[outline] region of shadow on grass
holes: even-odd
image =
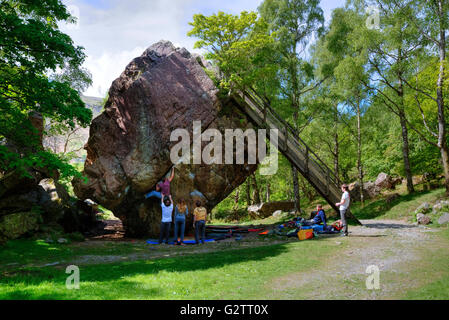
[[[365,223],[364,226],[368,228],[381,229],[412,229],[417,227],[418,226],[402,224],[392,223],[381,223],[371,222],[369,223]]]
[[[161,259],[86,266],[80,266],[80,273],[81,281],[91,287],[100,287],[105,299],[113,299],[117,297],[115,293],[119,287],[122,292],[129,290],[136,290],[140,283],[126,280],[122,277],[143,276],[157,276],[160,272],[178,274],[176,273],[203,271],[210,269],[219,268],[229,265],[255,261],[261,261],[272,258],[287,251],[286,243],[261,247],[233,250],[221,252],[208,253]],[[0,299],[71,299],[76,298],[78,292],[70,292],[64,288],[67,276],[64,268],[49,268],[29,269],[33,272],[24,271],[6,275],[2,274],[0,278],[0,287],[9,286],[8,290],[0,290]],[[150,299],[162,292],[152,288],[144,295]]]
[[[9,264],[14,265],[22,265],[36,261],[36,259],[40,260],[48,258],[57,259],[71,255],[72,251],[68,246],[57,244],[49,244],[41,240],[20,239],[18,240],[13,240],[9,241],[4,245],[0,247],[0,265],[5,266]]]

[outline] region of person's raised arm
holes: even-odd
[[[169,178],[169,182],[173,182],[172,181],[174,177],[174,169],[175,169],[173,166],[171,174]]]

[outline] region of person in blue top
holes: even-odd
[[[305,226],[309,226],[323,223],[324,229],[326,229],[326,216],[324,211],[322,207],[323,206],[319,204],[318,206],[317,204],[317,213],[313,219],[309,220],[303,219],[300,221],[301,225]]]
[[[172,222],[173,204],[172,198],[171,195],[170,196],[166,196],[161,199],[162,215],[160,230],[159,244],[163,244],[162,243],[165,238],[165,244],[168,244],[169,239],[170,227]]]
[[[175,240],[177,237],[177,245],[184,245],[184,234],[186,221],[186,217],[188,214],[188,208],[184,199],[181,198],[175,208]]]

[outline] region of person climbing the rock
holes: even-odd
[[[341,200],[338,204],[337,202],[336,205],[340,209],[340,213],[341,221],[343,225],[343,234],[344,236],[348,236],[348,228],[346,218],[346,213],[349,208],[350,202],[349,187],[345,184],[341,185],[341,189],[343,193]]]
[[[165,239],[165,244],[168,244],[169,238],[170,228],[172,220],[173,206],[173,201],[171,195],[167,196],[166,194],[161,200],[162,214],[162,218],[161,222],[160,231],[159,244],[162,244]]]
[[[193,224],[195,229],[195,238],[196,244],[199,244],[199,240],[201,240],[201,243],[204,244],[205,236],[205,227],[207,220],[207,209],[202,206],[201,201],[197,200],[196,203],[196,207],[194,210],[194,220]]]
[[[318,204],[316,208],[316,214],[313,219],[308,220],[304,219],[301,219],[300,221],[301,225],[305,226],[309,226],[323,223],[324,229],[327,227],[326,222],[327,221],[325,213],[321,204]]]
[[[175,208],[175,217],[174,221],[175,239],[177,238],[177,245],[184,245],[184,233],[185,229],[186,217],[188,214],[188,208],[184,199],[182,198],[180,199],[179,199],[178,203]]]
[[[146,194],[145,195],[146,200],[147,199],[151,197],[155,197],[159,199],[163,199],[165,195],[166,196],[167,196],[171,195],[170,190],[170,184],[172,181],[174,177],[174,167],[172,167],[172,169],[171,174],[169,178],[165,177],[163,181],[158,183],[156,186],[156,190],[154,190]]]

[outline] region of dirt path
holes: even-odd
[[[399,297],[406,291],[419,287],[422,283],[414,278],[412,273],[426,268],[426,264],[430,263],[425,257],[440,250],[447,254],[448,243],[432,235],[434,229],[394,220],[365,220],[362,227],[350,227],[350,236],[325,239],[345,247],[343,251],[331,256],[317,269],[306,272],[295,273],[275,279],[268,286],[274,289],[272,298],[279,299],[288,299],[300,296],[305,299],[391,299]],[[380,290],[366,290],[366,280],[369,275],[365,271],[370,264],[378,267],[380,271]]]

